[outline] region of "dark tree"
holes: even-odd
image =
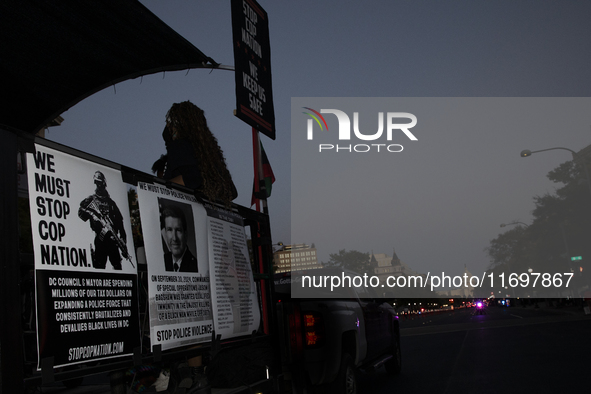
[[[346,269],[360,273],[373,273],[373,268],[370,264],[370,260],[369,253],[364,253],[354,250],[346,251],[345,249],[341,249],[338,253],[329,254],[329,261],[323,265],[327,267],[336,267]]]

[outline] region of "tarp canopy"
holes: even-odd
[[[157,72],[217,66],[215,62],[168,26],[136,0],[1,0],[0,5],[0,82],[2,101],[0,108],[0,126],[35,134],[63,112],[83,99],[104,88],[125,80]]]

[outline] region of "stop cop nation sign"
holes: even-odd
[[[272,89],[269,34],[267,13],[253,0],[232,0],[231,4],[235,70],[236,98],[236,116],[272,139],[275,139],[275,120]]]

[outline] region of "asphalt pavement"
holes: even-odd
[[[423,315],[401,320],[401,334],[403,367],[400,376],[389,376],[383,371],[359,376],[359,393],[390,393],[394,392],[459,394],[468,393],[591,393],[591,382],[588,376],[591,369],[591,315],[586,315],[582,306],[556,306],[538,302],[538,306],[488,307],[482,315],[471,308]]]
[[[538,302],[524,307],[519,304],[511,307],[488,307],[483,314],[477,314],[475,309],[459,309],[400,318],[403,368],[399,376],[389,376],[383,368],[371,374],[359,373],[359,393],[390,393],[394,392],[459,394],[468,393],[575,393],[591,392],[591,381],[588,377],[591,370],[591,315],[586,315],[583,306],[559,306],[555,303]],[[37,393],[68,394],[111,394],[108,374],[85,376],[81,386],[69,389],[60,383],[38,388]]]

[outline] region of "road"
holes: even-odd
[[[584,315],[582,310],[558,310],[554,308],[489,307],[484,315],[475,315],[472,308],[426,315],[412,319],[401,319],[402,374],[395,376],[388,375],[383,368],[371,374],[358,373],[358,392],[376,394],[395,393],[431,394],[506,393],[591,393],[591,315]],[[59,384],[41,389],[43,393],[68,394],[106,394],[111,393],[105,375],[85,378],[83,386],[73,389],[66,389]]]
[[[399,376],[394,377],[387,375],[383,369],[371,374],[359,374],[359,393],[448,393],[568,393],[591,392],[591,380],[588,375],[591,370],[591,316],[586,316],[581,312],[576,313],[549,308],[511,308],[489,307],[484,315],[473,314],[473,308],[422,316],[411,320],[401,320],[401,339],[403,370]]]

